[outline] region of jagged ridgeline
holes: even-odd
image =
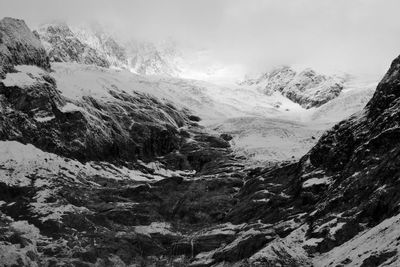
[[[331,76],[319,74],[313,70],[308,68],[298,72],[292,68],[287,66],[283,66],[275,69],[270,72],[265,73],[254,79],[246,79],[240,83],[243,85],[248,85],[256,87],[268,95],[270,95],[275,92],[279,92],[289,99],[307,109],[320,106],[339,96],[344,87],[344,82],[349,78],[344,75],[338,76]]]
[[[0,47],[0,77],[4,78],[5,72],[10,71],[13,65],[22,64],[36,65],[45,69],[50,69],[49,59],[45,52],[45,50],[40,41],[29,29],[23,21],[10,18],[3,18],[0,23],[1,40]]]
[[[207,133],[197,123],[197,115],[135,89],[123,90],[113,83],[101,92],[71,97],[69,90],[81,90],[59,85],[41,40],[20,20],[6,18],[0,21],[0,60],[1,64],[0,103],[0,265],[9,266],[339,266],[399,266],[400,260],[398,255],[400,224],[399,206],[400,104],[400,57],[395,60],[364,110],[343,121],[324,134],[315,146],[297,162],[249,170],[230,148],[228,135],[216,136]],[[75,70],[89,77],[93,67],[85,66]],[[113,79],[104,72],[103,79]]]
[[[153,44],[148,42],[135,42],[137,41],[123,42],[118,40],[113,36],[104,31],[99,25],[89,25],[78,27],[72,27],[64,22],[41,25],[37,32],[49,56],[51,62],[75,62],[85,64],[91,64],[103,67],[114,67],[128,70],[134,73],[143,75],[150,74],[161,74],[167,76],[178,76],[181,72],[172,59],[176,54],[175,50],[166,45],[160,49]]]

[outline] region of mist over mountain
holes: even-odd
[[[231,1],[223,0],[190,1],[180,0],[173,0],[166,3],[156,0],[145,1],[135,0],[124,0],[113,3],[103,0],[90,0],[83,2],[75,0],[59,3],[49,0],[40,0],[33,2],[22,0],[16,0],[11,3],[3,1],[0,16],[10,16],[24,19],[32,29],[55,20],[78,24],[93,21],[105,25],[122,39],[136,38],[141,41],[160,42],[170,37],[187,47],[193,47],[200,50],[206,49],[212,59],[223,65],[240,65],[244,73],[262,72],[269,71],[279,65],[299,65],[312,68],[319,72],[334,71],[342,71],[372,77],[377,80],[383,76],[392,59],[396,56],[400,41],[397,34],[399,27],[396,22],[398,4],[396,0],[386,0],[384,5],[375,0],[337,1],[330,0],[323,2],[309,0],[276,2],[268,0],[257,0],[253,5],[244,0]]]
[[[397,53],[397,25],[392,18],[396,4],[391,0],[384,4],[374,1],[302,1],[276,3],[272,1],[145,1],[92,1],[64,3],[51,1],[26,2],[1,3],[0,15],[7,12],[0,25],[0,266],[189,266],[193,267],[320,266],[400,266],[400,198],[399,189],[400,56],[388,64],[388,54]],[[385,37],[386,42],[373,41],[369,38]],[[381,80],[383,66],[388,70]],[[383,13],[387,21],[379,20]]]

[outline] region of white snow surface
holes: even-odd
[[[141,76],[122,69],[110,69],[94,66],[71,63],[54,63],[52,67],[54,71],[50,74],[55,78],[58,88],[62,94],[73,102],[80,99],[84,96],[90,96],[108,101],[114,99],[109,91],[124,91],[129,94],[141,93],[153,96],[166,103],[171,103],[178,108],[190,110],[194,114],[202,118],[201,124],[218,134],[228,133],[234,136],[231,145],[235,151],[249,159],[252,164],[256,164],[297,159],[306,153],[315,143],[324,130],[330,128],[333,124],[362,109],[373,92],[374,83],[355,80],[347,82],[341,94],[335,99],[317,108],[305,109],[283,96],[277,92],[267,95],[253,86],[239,85],[221,86],[202,81],[158,76]],[[9,73],[3,81],[7,86],[16,85],[23,87],[31,86],[44,72],[39,68],[31,66],[17,66],[18,73]],[[60,108],[64,113],[83,109],[69,102],[67,105]],[[52,117],[35,118],[40,121],[50,121]]]
[[[73,100],[77,100],[88,95],[106,100],[112,99],[109,90],[122,91],[132,94],[136,92],[148,94],[168,103],[172,103],[179,108],[191,110],[192,113],[202,118],[201,124],[218,130],[218,133],[228,132],[234,134],[233,146],[236,151],[256,162],[288,160],[286,159],[297,158],[304,154],[316,141],[311,138],[319,135],[320,126],[308,125],[301,123],[309,118],[312,111],[304,109],[299,105],[289,100],[278,93],[268,96],[252,88],[239,86],[228,87],[215,85],[202,81],[154,76],[142,76],[133,74],[126,70],[109,69],[72,63],[56,63],[52,65],[55,72],[51,74],[56,79],[58,88],[63,95]],[[61,110],[66,111],[80,108],[78,107],[66,106]]]
[[[202,118],[201,124],[218,133],[230,133],[234,138],[231,143],[236,152],[248,158],[254,164],[297,159],[306,153],[315,143],[324,130],[328,129],[337,122],[362,109],[373,92],[375,84],[371,82],[365,82],[354,79],[346,83],[342,93],[335,99],[318,108],[306,109],[288,99],[277,92],[267,95],[251,86],[239,85],[221,86],[202,81],[158,76],[142,76],[134,74],[126,70],[109,69],[72,63],[56,63],[52,65],[55,72],[51,74],[56,79],[58,88],[64,96],[73,99],[79,99],[83,96],[90,95],[98,98],[107,99],[112,98],[109,90],[124,91],[130,94],[137,92],[152,95],[165,102],[171,103],[180,108],[188,109]]]
[[[228,133],[233,136],[231,143],[236,153],[245,157],[256,163],[262,164],[266,161],[274,162],[291,159],[292,160],[297,159],[302,156],[315,144],[316,140],[321,134],[324,127],[320,125],[271,118],[255,117],[239,117],[228,119],[211,127],[214,131]]]
[[[166,40],[158,44],[142,42],[135,40],[123,40],[115,35],[110,28],[104,25],[77,24],[69,26],[75,37],[105,57],[111,64],[111,69],[70,63],[54,63],[53,68],[58,87],[66,97],[78,99],[86,95],[103,98],[110,98],[108,90],[122,90],[129,93],[136,92],[146,93],[182,108],[186,108],[202,118],[202,124],[234,134],[233,146],[235,150],[255,163],[295,159],[306,153],[316,141],[321,132],[363,108],[372,95],[376,83],[363,80],[345,73],[336,72],[325,75],[308,68],[293,66],[289,67],[281,66],[270,72],[259,75],[254,79],[247,79],[239,85],[234,83],[244,75],[240,65],[225,65],[216,61],[210,50],[187,47],[172,40]],[[308,92],[306,96],[314,98],[321,94],[330,94],[336,83],[342,85],[343,89],[338,97],[317,108],[311,108],[307,110],[283,96],[285,90],[296,91],[297,85],[304,85]],[[10,76],[7,83],[12,84],[15,79],[30,83],[29,77],[16,77]],[[225,124],[236,128],[228,128]],[[288,87],[281,93],[283,87]]]
[[[331,181],[330,177],[324,177],[322,178],[311,178],[305,181],[302,186],[304,188],[313,187],[311,186],[317,185],[328,184],[328,186],[331,182]]]
[[[98,98],[106,99],[113,97],[108,93],[110,90],[123,91],[130,93],[138,92],[151,95],[167,102],[171,102],[181,108],[186,108],[192,110],[195,114],[200,116],[205,124],[227,118],[242,116],[283,117],[294,117],[300,119],[301,114],[299,112],[302,108],[279,94],[268,96],[250,88],[240,87],[236,86],[230,87],[219,86],[202,81],[194,80],[188,80],[176,78],[169,78],[157,76],[142,76],[134,74],[126,70],[108,69],[95,66],[82,65],[74,63],[54,63],[53,67],[55,71],[52,75],[56,79],[58,87],[62,94],[68,98],[77,100],[84,96],[92,96]]]
[[[172,228],[170,224],[165,222],[153,222],[149,225],[144,225],[136,226],[135,228],[135,232],[141,234],[143,234],[149,236],[152,234],[171,235],[176,235],[176,232],[172,232],[171,230]]]
[[[5,79],[0,82],[3,82],[5,86],[9,87],[16,86],[21,88],[25,88],[31,86],[35,84],[37,79],[35,79],[35,77],[39,77],[45,73],[42,69],[36,66],[26,65],[19,65],[14,68],[18,71],[16,72],[8,73]]]

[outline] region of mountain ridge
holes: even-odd
[[[263,74],[256,78],[246,79],[239,84],[253,86],[267,94],[271,94],[276,91],[278,92],[307,109],[314,107],[318,107],[326,103],[335,98],[340,94],[344,87],[344,83],[348,77],[329,76],[318,73],[309,67],[298,71],[288,66],[281,66]]]
[[[400,130],[400,56],[395,59],[370,100],[363,110],[338,123],[322,135],[314,146],[299,160],[249,168],[243,158],[233,153],[230,143],[232,136],[211,134],[199,125],[201,118],[164,100],[134,88],[124,87],[114,79],[106,77],[118,74],[96,66],[79,66],[75,71],[87,76],[90,70],[100,71],[108,86],[101,85],[96,90],[62,83],[59,72],[50,73],[47,54],[35,35],[19,20],[12,20],[5,31],[0,27],[0,39],[10,30],[27,39],[10,38],[0,56],[6,58],[8,65],[0,82],[0,260],[3,265],[32,266],[130,266],[136,264],[144,266],[241,266],[396,266],[400,264],[399,218],[400,206],[399,180]],[[62,75],[72,74],[69,67],[61,64],[67,71]],[[26,49],[14,49],[21,42]],[[143,78],[135,84],[151,82]],[[164,90],[166,85],[157,80]]]
[[[55,23],[41,25],[38,29],[39,36],[44,43],[52,61],[61,62],[73,62],[87,64],[91,64],[107,68],[111,67],[125,69],[137,74],[146,75],[153,75],[176,76],[180,73],[172,64],[172,60],[166,51],[152,43],[135,41],[123,42],[105,31],[99,26],[81,25],[83,26],[70,26],[64,22],[57,22]]]

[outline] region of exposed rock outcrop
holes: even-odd
[[[74,62],[86,64],[92,64],[103,67],[108,67],[111,65],[105,56],[100,54],[97,50],[80,41],[77,37],[66,24],[62,23],[58,24],[54,24],[43,26],[38,31],[40,38],[45,45],[51,61],[60,62]]]
[[[132,41],[128,42],[117,41],[117,39],[110,34],[106,33],[99,25],[72,27],[64,23],[43,24],[38,30],[38,34],[43,42],[48,53],[51,61],[58,62],[72,62],[94,65],[102,67],[113,67],[126,69],[134,73],[145,75],[177,76],[179,72],[177,68],[173,66],[171,50],[156,47],[153,43]]]
[[[343,89],[343,83],[346,78],[323,75],[316,73],[313,69],[308,69],[298,72],[289,67],[285,66],[284,67],[278,68],[255,79],[248,79],[241,83],[243,85],[250,85],[258,88],[268,94],[275,92],[279,92],[294,102],[299,104],[303,107],[307,109],[314,107],[318,107],[337,97]]]
[[[232,210],[229,221],[256,220],[271,223],[290,218],[297,214],[304,214],[297,219],[303,226],[303,230],[296,230],[276,244],[268,246],[254,257],[254,263],[264,264],[291,263],[296,265],[315,253],[327,253],[323,266],[333,263],[352,266],[366,265],[378,258],[368,253],[363,254],[354,254],[349,250],[340,254],[346,256],[341,263],[334,253],[338,246],[345,250],[346,246],[359,242],[360,250],[363,250],[363,231],[383,228],[387,220],[393,220],[399,213],[400,194],[397,181],[400,169],[398,165],[399,145],[398,124],[400,111],[398,93],[400,89],[398,81],[399,66],[397,57],[393,62],[390,69],[378,86],[375,94],[363,111],[338,124],[322,136],[315,147],[296,164],[272,170],[266,170],[256,173],[245,185],[239,194],[239,205]],[[374,254],[390,255],[381,261],[376,260],[376,266],[390,261],[395,267],[398,257],[386,251],[397,246],[391,239],[391,235],[382,234],[382,240],[388,245],[375,249]],[[269,202],[252,208],[251,202],[260,190],[264,190]],[[303,243],[298,251],[294,254],[293,247],[299,241]],[[282,188],[275,192],[277,186],[271,187],[271,183],[278,185]],[[268,260],[281,257],[279,261]]]
[[[54,81],[47,73],[41,73],[31,85],[21,87],[7,84],[8,80],[20,73],[9,74],[4,82],[0,82],[0,92],[2,99],[1,140],[17,140],[23,143],[31,143],[44,150],[83,160],[133,160],[138,159],[147,160],[157,156],[161,156],[179,148],[181,140],[180,133],[177,129],[185,124],[187,120],[186,115],[178,111],[172,106],[165,105],[153,98],[138,94],[133,95],[122,92],[111,91],[112,100],[107,102],[91,97],[86,97],[78,101],[69,100],[60,94]]]
[[[23,20],[20,20],[6,17],[0,20],[0,77],[4,77],[5,73],[11,70],[13,66],[22,64],[29,65],[35,65],[46,69],[50,69],[49,59],[40,41],[36,35],[32,33]]]

